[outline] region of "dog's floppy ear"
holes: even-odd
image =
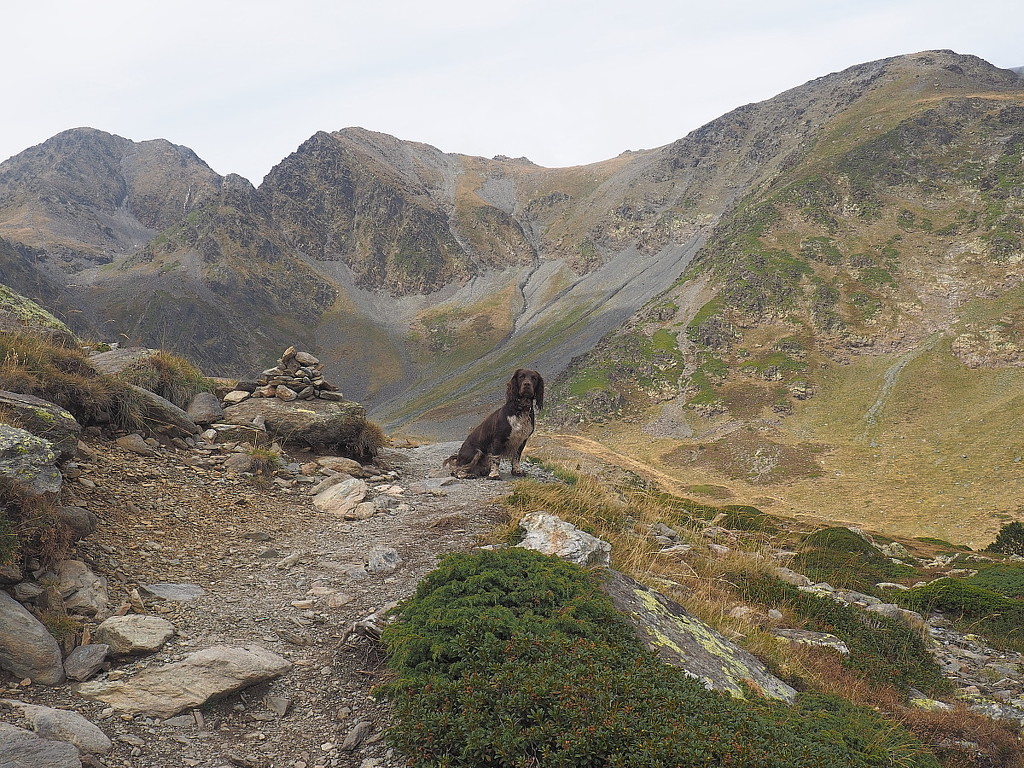
[[[518,379],[521,369],[517,369],[513,374],[506,387],[506,401],[510,402],[518,398]]]
[[[535,389],[535,401],[538,409],[543,409],[544,405],[544,378],[539,374],[537,374],[537,385]]]

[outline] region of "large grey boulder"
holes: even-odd
[[[77,687],[77,692],[84,697],[104,702],[122,712],[164,718],[169,718],[188,708],[196,707],[217,696],[221,696],[284,674],[291,669],[291,663],[277,654],[258,646],[235,647],[227,646],[216,646],[193,653],[182,661],[144,670],[128,680],[83,683]]]
[[[189,437],[199,434],[201,430],[185,411],[164,398],[146,389],[133,385],[128,386],[144,404],[146,412],[145,421],[148,428],[153,431],[162,433],[172,437]]]
[[[66,742],[42,738],[36,734],[6,723],[0,722],[0,768],[83,768],[78,749],[73,745]]]
[[[32,494],[39,495],[60,491],[63,479],[56,466],[60,454],[49,441],[36,436],[25,430],[0,423],[0,478],[15,482]]]
[[[517,546],[537,551],[545,554],[554,555],[583,567],[596,566],[610,566],[610,544],[581,530],[554,515],[540,511],[527,513],[520,521],[519,525],[524,534],[522,539]]]
[[[5,592],[0,591],[0,669],[8,670],[19,678],[29,678],[42,685],[58,685],[64,682],[65,676],[60,649],[55,639],[33,615]]]
[[[189,403],[186,409],[187,416],[198,425],[209,425],[221,421],[224,416],[224,411],[217,396],[208,392],[200,392],[195,395]]]
[[[691,615],[680,605],[622,573],[608,569],[602,585],[615,606],[636,629],[645,645],[667,663],[680,667],[699,680],[709,689],[723,691],[740,698],[745,697],[744,683],[751,685],[768,697],[792,703],[797,691],[770,673],[759,659],[731,642],[712,628]]]
[[[129,614],[122,616],[113,616],[103,621],[96,629],[93,635],[96,642],[106,644],[110,647],[110,654],[123,655],[141,653],[151,653],[160,649],[174,634],[175,630],[172,623],[159,617],[135,614]]]
[[[60,460],[67,460],[75,455],[82,428],[72,414],[63,408],[47,401],[31,395],[14,393],[0,390],[0,408],[14,413],[20,426],[35,435],[49,441],[58,452]]]
[[[13,708],[21,711],[22,715],[28,720],[36,734],[42,738],[58,740],[72,744],[82,753],[103,754],[110,752],[112,744],[109,738],[95,725],[81,715],[74,711],[29,704],[15,700],[8,699],[3,702]]]
[[[275,398],[251,398],[225,409],[225,422],[232,424],[253,424],[254,420],[261,417],[267,431],[275,438],[284,442],[316,446],[345,445],[355,440],[366,426],[365,410],[361,404],[350,401],[329,401],[320,399],[304,400],[287,403]]]
[[[90,355],[88,361],[99,374],[113,375],[147,360],[151,357],[159,353],[159,350],[139,347],[120,347],[111,350]]]

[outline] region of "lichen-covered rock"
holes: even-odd
[[[0,407],[14,413],[20,426],[35,435],[49,441],[58,452],[60,460],[69,459],[75,455],[82,428],[72,414],[59,406],[31,395],[0,391]]]
[[[77,338],[68,326],[35,302],[17,293],[5,285],[0,284],[0,331],[7,332],[31,331],[55,338],[77,341]]]
[[[30,493],[38,495],[60,491],[63,479],[56,466],[59,456],[58,452],[49,441],[36,436],[25,430],[0,423],[0,477],[17,483]]]
[[[712,628],[692,616],[680,605],[623,574],[609,568],[602,586],[612,599],[614,605],[636,628],[641,640],[664,661],[681,668],[704,683],[705,688],[727,692],[739,698],[746,696],[745,683],[768,697],[789,702],[795,701],[796,691],[769,672],[762,662],[724,637]]]

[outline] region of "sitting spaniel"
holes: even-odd
[[[510,459],[513,475],[523,475],[520,460],[527,440],[534,431],[535,421],[534,403],[538,409],[543,408],[544,396],[544,380],[538,372],[530,369],[517,369],[506,386],[506,403],[495,411],[470,433],[457,453],[445,460],[444,466],[451,466],[453,476],[462,478],[487,476],[493,479],[499,479],[499,466],[502,459]]]

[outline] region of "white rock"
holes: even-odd
[[[242,390],[235,390],[226,394],[223,399],[224,405],[233,405],[242,402],[250,397],[250,393]]]
[[[361,502],[365,499],[368,490],[366,482],[360,479],[352,478],[332,486],[317,494],[313,499],[313,506],[321,511],[342,516],[351,511]]]
[[[610,565],[611,544],[578,529],[574,526],[556,516],[540,511],[526,514],[518,523],[525,533],[523,539],[517,546],[560,557],[568,561],[583,566],[597,565],[606,567]]]

